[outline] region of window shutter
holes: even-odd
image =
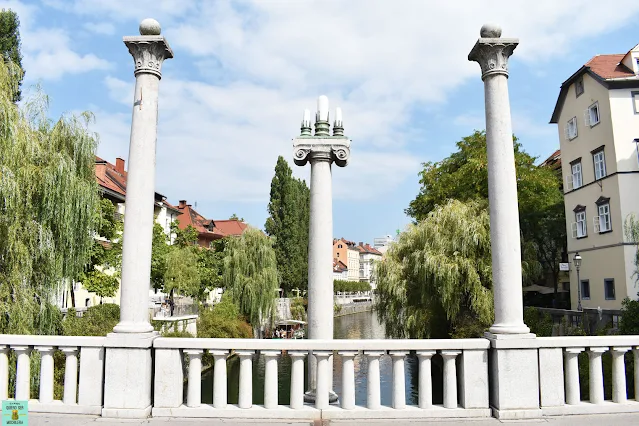
[[[590,110],[588,109],[586,109],[584,113],[584,121],[586,126],[590,126]]]
[[[566,140],[570,140],[570,135],[569,126],[570,128],[569,124],[567,124],[564,129],[565,137]]]
[[[573,176],[571,175],[567,175],[566,178],[566,192],[569,191],[571,191],[573,188]]]
[[[593,218],[593,222],[594,232],[596,233],[600,233],[600,217],[598,216],[594,216]]]
[[[577,224],[578,223],[574,222],[572,223],[571,224],[572,237],[573,239],[577,238]]]

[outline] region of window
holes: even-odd
[[[339,244],[338,247],[340,249],[343,247],[342,244]]]
[[[615,292],[614,279],[604,279],[604,285],[605,299],[608,300],[614,300],[615,298]]]
[[[605,156],[603,148],[593,154],[593,159],[595,175],[595,180],[598,180],[606,176]]]
[[[585,115],[585,120],[586,124],[592,127],[598,124],[600,120],[600,113],[598,105],[598,102],[596,102],[593,104],[586,110]]]
[[[566,131],[566,138],[569,140],[575,139],[577,136],[577,119],[578,118],[574,117],[567,122]]]
[[[633,109],[635,114],[639,114],[639,91],[633,91],[632,93],[632,97]]]
[[[339,258],[339,252],[335,255],[337,255],[337,258]]]
[[[578,206],[575,210],[575,221],[572,225],[572,238],[582,238],[587,236],[586,215],[585,208],[582,206]]]
[[[589,300],[590,298],[590,289],[589,280],[581,280],[581,293],[582,299]]]
[[[614,329],[618,329],[621,316],[622,315],[612,315],[612,325]]]
[[[584,87],[583,78],[580,78],[575,84],[575,89],[576,97],[578,97],[582,94],[584,93]]]
[[[593,220],[593,224],[596,232],[603,233],[608,232],[612,230],[611,225],[611,220],[609,198],[604,197],[600,197],[596,202],[598,209],[598,215]]]
[[[577,161],[579,162],[576,162],[571,165],[572,179],[572,185],[573,189],[576,189],[582,186],[582,170],[581,161]]]

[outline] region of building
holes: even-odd
[[[390,235],[386,235],[386,236],[378,238],[374,238],[373,243],[373,247],[383,255],[387,252],[390,247],[396,240]]]
[[[348,268],[342,261],[335,259],[333,261],[333,280],[341,280],[345,281],[348,280]]]
[[[200,214],[185,200],[179,200],[178,209],[182,214],[177,220],[179,229],[186,229],[189,225],[195,228],[198,232],[198,237],[197,244],[208,249],[213,241],[232,235],[240,235],[248,228],[247,224],[237,219],[221,220],[217,220],[207,219]]]
[[[567,248],[571,265],[570,278],[571,308],[577,308],[579,295],[584,308],[619,309],[625,296],[637,299],[637,288],[633,277],[636,246],[624,239],[624,222],[631,213],[639,214],[639,198],[636,194],[639,186],[639,82],[639,44],[625,54],[597,55],[591,59],[561,85],[560,93],[550,122],[558,125],[559,134],[568,238]],[[583,258],[579,274],[579,289],[576,269],[572,264],[576,252]]]
[[[357,248],[359,252],[359,280],[370,283],[372,290],[375,290],[376,286],[374,271],[375,271],[375,264],[382,259],[382,253],[367,243],[365,244],[360,242]]]
[[[337,259],[346,264],[348,271],[348,281],[359,281],[360,277],[359,270],[360,272],[360,252],[357,248],[354,242],[342,238],[340,239],[334,239],[333,246],[333,258]]]

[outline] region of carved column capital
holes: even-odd
[[[491,75],[499,74],[508,76],[508,60],[519,43],[518,39],[484,38],[480,38],[471,51],[468,56],[468,60],[478,62],[482,71],[482,80]]]
[[[134,74],[136,76],[142,73],[149,73],[161,78],[161,68],[164,60],[173,58],[173,53],[164,36],[143,36],[136,36],[124,37],[123,40],[134,60],[135,69]]]
[[[313,137],[311,138],[302,138],[294,140],[293,149],[294,163],[299,166],[303,166],[309,161],[322,161],[333,162],[340,167],[345,167],[348,163],[350,156],[350,141],[346,138],[339,138],[333,137],[319,138]]]

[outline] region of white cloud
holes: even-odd
[[[115,33],[115,28],[114,24],[107,22],[88,22],[82,25],[88,31],[98,34],[107,35],[111,35]]]

